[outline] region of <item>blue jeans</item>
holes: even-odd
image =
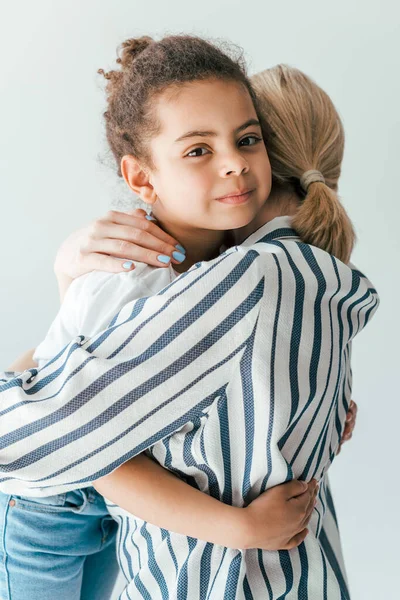
[[[103,497],[92,487],[44,498],[28,498],[0,493],[0,600],[109,600],[119,570],[116,555],[116,538],[117,524],[108,513]]]

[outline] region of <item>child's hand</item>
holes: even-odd
[[[336,455],[340,453],[343,443],[351,439],[355,425],[356,421],[358,408],[356,403],[352,400],[351,400],[348,411],[346,417],[346,421],[345,426],[341,440]]]
[[[319,487],[314,479],[310,483],[294,480],[287,483],[279,485],[269,489],[257,498],[242,511],[246,514],[248,525],[249,537],[245,548],[258,548],[266,550],[272,550],[291,549],[297,547],[304,540],[308,533],[307,526],[311,517]]]
[[[146,212],[140,208],[129,212],[110,211],[103,217],[96,220],[88,226],[73,233],[64,241],[57,253],[54,269],[58,279],[62,278],[72,280],[79,276],[94,270],[98,270],[116,273],[134,269],[134,264],[122,266],[129,261],[139,261],[153,266],[164,267],[169,264],[158,260],[159,255],[170,257],[173,264],[180,264],[179,260],[173,259],[173,253],[181,251],[181,247],[177,250],[178,241],[166,233],[153,221],[146,219]]]

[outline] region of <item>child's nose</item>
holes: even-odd
[[[242,155],[238,154],[233,154],[226,158],[221,167],[221,176],[228,177],[234,175],[240,175],[249,172],[249,166],[247,161]]]

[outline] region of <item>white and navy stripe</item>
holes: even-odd
[[[278,218],[258,230],[247,241],[208,263],[200,263],[155,296],[128,304],[121,310],[107,330],[90,339],[74,340],[42,369],[6,382],[0,387],[0,486],[3,491],[28,495],[48,495],[87,485],[147,448],[163,466],[183,474],[191,484],[225,502],[242,507],[266,489],[293,478],[321,479],[319,501],[310,524],[310,534],[299,548],[288,552],[237,551],[167,532],[111,506],[110,510],[120,522],[120,563],[129,582],[122,598],[235,600],[240,599],[338,599],[349,598],[340,559],[335,555],[335,530],[330,538],[328,522],[332,525],[332,505],[324,477],[338,447],[351,394],[351,340],[366,324],[379,303],[375,289],[361,273],[314,247],[299,242],[288,218]]]

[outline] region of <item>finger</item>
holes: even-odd
[[[354,414],[350,413],[351,414],[347,414],[345,424],[345,429],[348,428],[354,428],[355,422],[356,422],[356,418]]]
[[[173,258],[174,254],[178,257],[182,254],[177,247],[154,235],[152,227],[155,227],[155,232],[162,231],[151,223],[148,227],[148,230],[127,226],[112,224],[104,224],[101,229],[97,232],[97,236],[92,240],[91,249],[103,252],[108,250],[103,250],[102,245],[105,239],[118,240],[119,246],[115,246],[116,250],[116,256],[122,257],[126,256],[126,251],[130,243],[141,247],[147,250],[151,250],[161,255],[166,255]]]
[[[318,498],[317,496],[318,492],[317,490],[311,499],[311,500],[307,509],[306,513],[299,526],[299,531],[300,531],[306,527],[312,517],[314,509],[316,506],[318,502]]]
[[[350,420],[345,426],[343,433],[343,437],[344,437],[352,433],[355,427],[355,420]]]
[[[315,503],[315,496],[313,495],[308,505],[299,512],[297,514],[298,523],[294,531],[296,533],[298,533],[306,527],[312,515]],[[293,515],[294,520],[296,517],[296,515]]]
[[[345,438],[345,436],[351,433],[351,427],[347,424],[346,424],[342,434],[341,441]]]
[[[129,214],[135,216],[144,218],[147,216],[147,212],[144,209],[138,208],[134,209],[130,209],[132,210],[126,212]]]
[[[135,269],[135,264],[131,261],[122,260],[114,258],[110,256],[99,253],[92,253],[85,257],[84,262],[85,272],[96,270],[114,273],[118,273],[124,271],[131,271]]]
[[[157,224],[142,217],[116,211],[110,211],[110,217],[106,220],[100,222],[108,227],[103,237],[118,237],[118,239],[131,239],[129,236],[132,228],[146,231],[163,242],[173,247],[180,242],[178,241],[160,228]],[[110,234],[110,224],[111,226],[111,233],[114,231],[113,224],[127,227],[127,233],[128,237],[121,236],[120,233],[112,235]]]
[[[177,264],[182,264],[183,261],[179,261],[174,258],[174,256],[185,256],[180,254],[167,254],[161,251],[154,251],[144,248],[141,246],[125,241],[109,239],[103,239],[92,243],[92,249],[97,253],[102,253],[110,255],[113,257],[119,257],[123,262],[128,260],[137,262],[141,262],[158,267],[167,267],[170,263]]]
[[[314,480],[308,484],[308,488],[305,493],[292,498],[290,500],[299,518],[303,519],[308,513],[312,509],[315,498],[319,488],[317,484]]]
[[[356,417],[358,409],[358,407],[356,403],[352,400],[351,400],[348,411],[348,415],[349,413],[353,416]]]
[[[353,407],[350,411],[350,419],[355,422],[357,418],[357,408]]]
[[[300,545],[305,539],[309,532],[307,528],[302,531],[294,536],[294,537],[290,539],[286,546],[281,549],[289,550],[294,548]]]
[[[301,497],[305,497],[304,495],[308,496],[313,492],[309,489],[310,485],[306,482],[298,480],[293,480],[281,485],[285,492],[286,498],[288,500]]]
[[[312,494],[310,498],[309,502],[307,506],[306,511],[304,518],[306,520],[311,517],[314,508],[317,500],[317,496],[319,491],[319,485],[316,485]],[[304,529],[305,525],[303,525]]]

